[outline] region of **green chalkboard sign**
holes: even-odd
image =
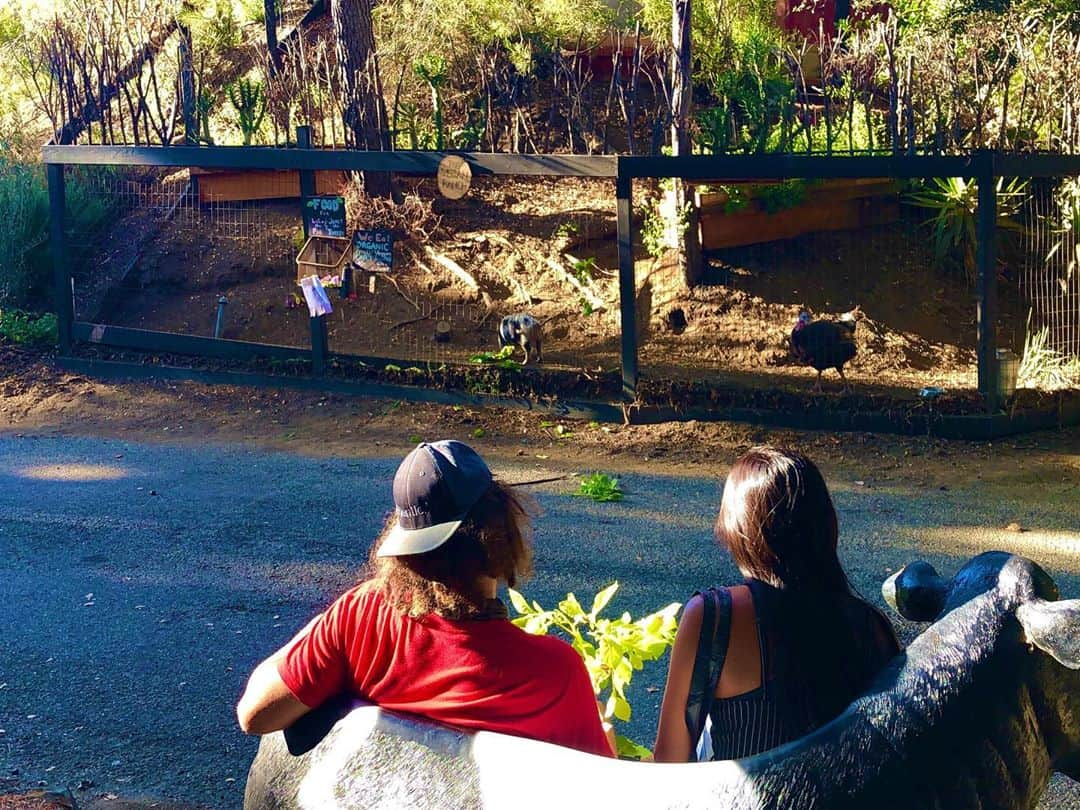
[[[346,237],[346,209],[343,197],[334,195],[320,195],[305,198],[303,204],[303,215],[307,236]]]
[[[358,229],[354,232],[353,241],[353,263],[365,271],[388,271],[392,269],[394,240],[392,232],[386,229]]]

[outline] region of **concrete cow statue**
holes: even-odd
[[[264,736],[248,778],[245,806],[248,810],[362,808],[573,808],[577,807],[791,809],[804,808],[1033,808],[1055,769],[1080,780],[1080,600],[1060,601],[1051,577],[1032,562],[1000,551],[976,556],[948,582],[925,563],[912,563],[884,584],[885,598],[910,620],[934,621],[836,720],[799,740],[744,760],[691,764],[641,763],[606,759],[543,743],[489,732],[465,733],[414,718],[398,717],[352,700],[321,708],[284,733]]]

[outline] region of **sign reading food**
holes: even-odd
[[[308,236],[346,237],[346,210],[344,198],[336,195],[321,195],[305,198],[303,204],[303,215]]]

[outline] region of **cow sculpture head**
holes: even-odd
[[[883,597],[899,614],[910,620],[924,622],[945,620],[951,612],[979,599],[988,613],[999,613],[1015,632],[1007,635],[1019,640],[1014,649],[995,649],[994,655],[1029,656],[1030,688],[1036,706],[1042,709],[1039,719],[1055,768],[1073,779],[1080,780],[1080,599],[1060,600],[1057,588],[1050,577],[1037,565],[1028,559],[1003,552],[987,552],[972,559],[950,580],[945,580],[926,562],[917,562],[906,566],[887,580],[882,587]]]

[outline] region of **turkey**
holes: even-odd
[[[801,312],[791,334],[790,340],[792,352],[799,361],[816,369],[818,374],[814,391],[821,392],[821,374],[825,369],[834,368],[839,372],[845,391],[850,390],[842,366],[857,354],[854,336],[859,309],[857,308],[833,320],[813,320],[808,312]]]

